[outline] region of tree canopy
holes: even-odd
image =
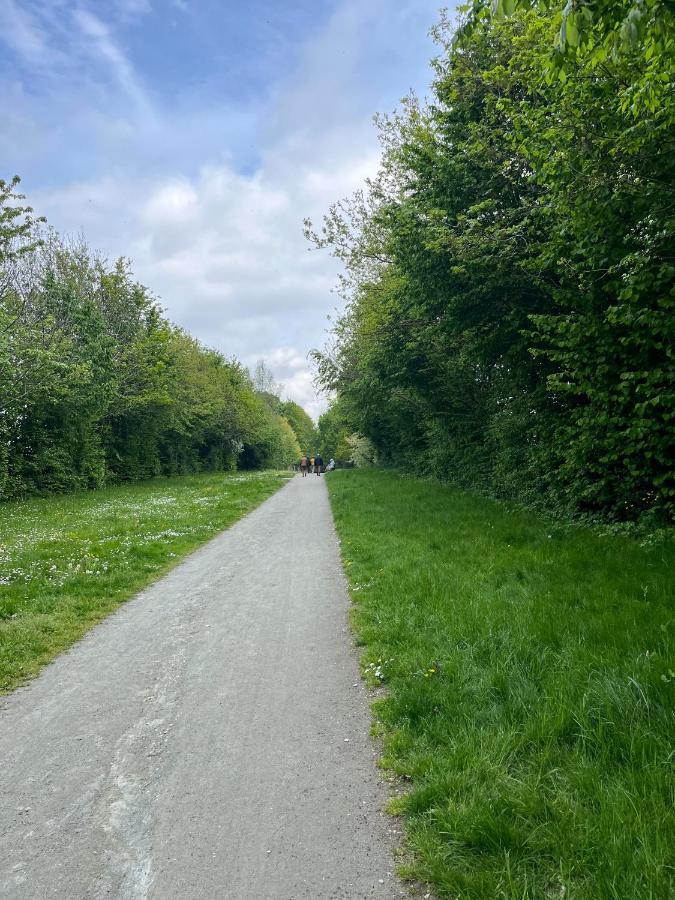
[[[538,8],[504,17],[488,16],[456,40],[446,19],[435,29],[440,48],[431,98],[425,105],[409,97],[399,114],[378,119],[383,149],[380,173],[352,198],[335,203],[318,232],[308,223],[308,236],[344,261],[346,310],[334,329],[330,346],[316,357],[320,382],[337,396],[345,428],[370,438],[383,460],[441,475],[457,484],[569,512],[619,519],[672,517],[675,500],[670,453],[673,443],[673,119],[672,52],[660,75],[645,88],[652,67],[648,38],[601,62],[592,51],[578,52],[562,78],[551,76],[551,49],[558,24]]]
[[[309,455],[313,454],[318,446],[318,434],[317,429],[312,419],[302,407],[293,401],[289,400],[280,403],[279,410],[280,414],[287,420],[294,432],[302,454]]]
[[[520,11],[533,9],[552,19],[556,24],[554,61],[559,66],[567,59],[575,57],[578,51],[586,52],[586,61],[602,63],[610,56],[615,59],[622,55],[636,50],[644,55],[645,60],[667,61],[673,50],[675,15],[675,8],[667,0],[566,0],[475,0],[464,8],[468,14],[458,32],[459,41],[464,41],[478,27],[491,19],[500,19]]]
[[[167,320],[153,295],[133,278],[128,261],[109,263],[81,241],[69,242],[44,226],[17,191],[18,179],[0,183],[0,499],[31,493],[72,490],[160,475],[245,467],[284,467],[297,459],[300,451],[295,432],[279,407],[271,408],[264,395],[256,389],[248,372],[236,361],[206,347]]]

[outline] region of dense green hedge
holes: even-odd
[[[642,44],[639,36],[614,57],[603,50],[602,31],[594,48],[591,23],[581,47],[555,66],[551,53],[561,21],[548,12],[522,12],[506,20],[482,18],[456,43],[446,22],[436,32],[441,47],[429,104],[407,101],[400,115],[380,120],[384,154],[380,174],[360,194],[333,207],[319,233],[308,232],[319,246],[328,246],[346,265],[347,312],[334,331],[334,350],[317,356],[323,383],[338,394],[339,419],[374,442],[382,460],[442,475],[456,484],[578,514],[621,520],[671,518],[675,504],[672,464],[674,393],[674,266],[673,42],[669,37]],[[335,414],[324,425],[334,430]]]
[[[31,493],[68,491],[155,476],[246,467],[284,467],[301,455],[295,432],[283,416],[279,399],[256,392],[247,371],[169,323],[146,288],[134,281],[124,260],[112,266],[80,244],[69,244],[35,220],[16,192],[17,180],[0,183],[0,500]]]

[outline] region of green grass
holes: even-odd
[[[40,667],[83,635],[88,628],[201,544],[254,508],[283,484],[288,473],[266,472],[207,475],[165,479],[92,492],[0,504],[0,692],[9,690],[39,671]]]
[[[559,525],[478,497],[381,470],[339,471],[327,479],[354,602],[354,626],[364,648],[363,667],[372,683],[384,682],[386,695],[375,703],[376,729],[384,735],[383,764],[403,778],[409,788],[391,805],[404,815],[411,862],[404,869],[408,877],[432,884],[440,897],[653,900],[674,897],[673,848],[672,714],[675,679],[672,651],[672,544],[642,546],[635,540]]]

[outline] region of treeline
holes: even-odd
[[[256,389],[247,370],[170,323],[149,291],[133,279],[126,260],[111,265],[81,242],[68,242],[43,225],[22,202],[16,180],[0,183],[0,500],[37,493],[70,491],[164,475],[242,468],[284,467],[300,456],[298,438],[312,421],[296,403],[282,403],[277,396]]]
[[[398,115],[379,119],[383,150],[380,173],[352,198],[335,204],[317,234],[307,222],[309,238],[345,261],[346,312],[334,328],[332,346],[316,355],[320,379],[337,399],[320,423],[322,436],[336,443],[355,431],[369,439],[383,462],[440,476],[460,486],[571,514],[614,520],[670,520],[673,513],[674,318],[674,74],[672,14],[661,3],[640,7],[639,15],[614,3],[608,21],[593,21],[595,7],[566,8],[561,37],[561,16],[551,11],[521,11],[507,18],[475,14],[458,41],[446,20],[435,30],[440,49],[431,96],[425,105],[409,97]]]

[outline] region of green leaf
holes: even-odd
[[[573,13],[570,13],[567,18],[566,23],[566,36],[568,45],[576,48],[579,44],[579,35],[577,14]]]

